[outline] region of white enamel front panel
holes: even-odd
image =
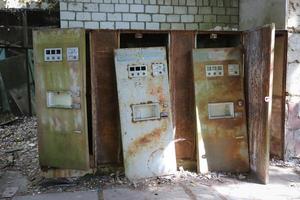
[[[176,161],[174,139],[174,134],[172,128],[172,124],[170,99],[168,79],[166,53],[165,48],[136,48],[134,49],[119,49],[115,50],[115,63],[117,82],[122,138],[125,171],[125,175],[131,180],[156,176],[171,174],[176,171]]]

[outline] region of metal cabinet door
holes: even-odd
[[[213,49],[207,48],[205,49],[193,49],[193,56],[195,94],[196,116],[197,121],[198,163],[198,171],[202,173],[209,171],[220,171],[247,172],[249,169],[249,160],[246,121],[246,115],[244,95],[244,77],[243,70],[242,53],[239,48],[215,48]]]
[[[52,167],[66,169],[85,169],[89,168],[88,136],[87,130],[86,111],[85,67],[86,63],[85,31],[82,29],[54,29],[46,30],[34,31],[33,35],[34,43],[34,50],[36,86],[36,92],[38,124],[38,133],[39,155],[40,165],[46,167]]]
[[[272,105],[273,77],[274,52],[275,30],[275,25],[267,25],[267,26],[253,30],[244,33],[245,61],[246,92],[247,108],[248,115],[247,119],[249,139],[250,167],[261,183],[268,183],[269,171],[268,173],[269,166],[270,128]]]
[[[133,49],[119,49],[115,50],[115,62],[117,82],[121,127],[123,152],[124,158],[125,175],[131,180],[136,179],[169,174],[176,172],[176,163],[174,139],[174,134],[172,128],[172,121],[170,100],[168,78],[166,55],[166,48],[137,48]]]

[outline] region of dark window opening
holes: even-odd
[[[241,35],[239,34],[216,34],[206,33],[202,33],[197,35],[197,48],[222,48],[233,47],[237,47],[241,45]]]

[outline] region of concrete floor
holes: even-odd
[[[197,199],[202,200],[211,199],[222,200],[226,199],[231,200],[243,200],[250,199],[269,200],[300,199],[300,175],[296,172],[294,168],[284,168],[272,166],[270,168],[270,183],[267,185],[263,185],[255,183],[245,182],[235,179],[230,179],[226,178],[224,183],[207,186],[200,183],[188,181],[171,185],[161,185],[157,187],[149,187],[141,189],[135,189],[121,186],[114,188],[103,189],[99,188],[99,191],[68,192],[43,194],[32,196],[18,196],[13,198],[13,200],[73,200],[87,200],[85,199],[94,200],[102,199],[107,200],[121,200],[148,199],[146,200],[154,199],[173,200],[186,199],[195,200]]]

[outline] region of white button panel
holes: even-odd
[[[228,75],[231,76],[239,76],[240,75],[239,64],[229,64],[228,67]]]
[[[128,66],[128,77],[131,78],[146,77],[147,75],[147,66],[145,65],[132,65]]]
[[[67,60],[70,61],[75,61],[79,60],[79,52],[78,47],[69,47],[71,48],[67,48]]]
[[[49,62],[62,61],[62,48],[47,48],[45,49],[44,50],[44,60],[45,62]]]
[[[207,65],[205,66],[206,68],[206,77],[215,77],[224,76],[224,69],[223,65]]]
[[[166,69],[164,64],[162,63],[155,63],[153,64],[152,65],[152,72],[153,76],[162,76],[166,73]]]

